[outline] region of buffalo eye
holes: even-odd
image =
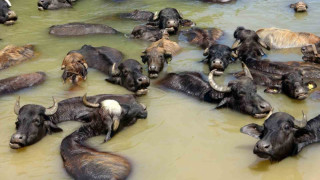
[[[18,119],[15,123],[16,127],[16,129],[18,129],[20,125],[20,121]]]
[[[285,124],[283,128],[285,130],[289,130],[290,128],[289,124]]]
[[[129,73],[127,70],[124,70],[123,73],[126,77]]]
[[[41,124],[40,120],[38,119],[36,119],[33,121],[36,126],[40,126]]]

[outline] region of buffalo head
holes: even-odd
[[[0,23],[3,24],[10,25],[14,24],[17,19],[17,16],[15,12],[11,10],[10,9],[11,4],[9,0],[0,0]]]
[[[215,70],[216,74],[214,75],[219,75],[223,74],[223,72],[228,66],[232,61],[231,54],[231,48],[228,47],[228,46],[217,44],[215,44],[206,49],[205,50],[203,54],[203,55],[207,57],[202,61],[205,63],[209,65],[209,69],[210,71]]]
[[[253,153],[260,157],[269,159],[272,161],[279,161],[289,156],[294,155],[301,151],[304,146],[311,143],[315,140],[315,135],[312,130],[307,127],[307,120],[305,114],[302,121],[297,120],[292,116],[286,113],[282,112],[278,112],[273,114],[264,122],[263,126],[258,125],[253,123],[242,127],[240,131],[243,133],[256,138],[259,140],[254,147]]]
[[[68,8],[72,7],[72,2],[75,0],[39,0],[37,4],[38,4],[38,10],[51,10],[63,8]]]
[[[50,120],[50,116],[52,116],[56,112],[58,108],[58,104],[53,97],[54,105],[50,108],[46,108],[42,106],[38,105],[29,104],[24,106],[20,108],[20,101],[19,97],[14,107],[14,111],[18,116],[16,123],[16,133],[12,135],[11,139],[9,144],[12,149],[18,149],[35,143],[43,138],[46,134],[50,134],[54,132],[59,132],[63,130],[58,127],[55,123]]]
[[[306,3],[299,1],[301,2],[293,3],[295,4],[290,4],[290,8],[292,8],[297,12],[306,12],[308,8],[308,5]]]
[[[303,72],[301,71],[294,71],[286,74],[282,76],[281,83],[279,86],[269,87],[265,90],[265,92],[270,93],[278,93],[282,92],[286,94],[290,97],[300,100],[306,99],[308,96],[308,92],[313,89],[317,87],[316,83],[312,81],[306,82],[304,82],[303,76]]]
[[[133,59],[129,59],[119,64],[117,73],[112,72],[113,76],[106,79],[106,81],[116,84],[118,84],[133,92],[134,92],[138,95],[143,95],[147,93],[149,89],[147,89],[150,84],[150,82],[149,78],[142,73],[143,69],[140,63],[137,61]]]
[[[64,70],[62,77],[65,83],[68,80],[74,84],[78,84],[80,80],[86,80],[88,65],[86,62],[86,61],[83,56],[79,53],[75,52],[71,52],[65,57],[61,66],[61,70]]]
[[[320,61],[320,42],[318,42],[318,43],[305,46],[301,47],[301,52],[302,52],[304,56],[301,58],[305,61],[309,61],[319,63]]]
[[[249,70],[243,62],[244,71],[246,75],[236,80],[230,81],[227,86],[222,86],[217,84],[214,79],[215,70],[211,71],[209,75],[209,81],[210,85],[214,90],[225,94],[224,98],[220,102],[217,107],[218,108],[225,107],[229,107],[244,113],[251,115],[256,118],[261,118],[265,117],[272,112],[272,106],[265,100],[261,96],[257,94],[257,88],[253,81],[252,75]]]

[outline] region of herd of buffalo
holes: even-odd
[[[79,49],[69,51],[63,60],[61,68],[63,81],[76,86],[87,80],[88,68],[94,68],[105,74],[105,80],[110,83],[120,85],[135,94],[129,95],[120,95],[104,94],[92,96],[75,97],[58,102],[53,98],[53,107],[46,108],[40,105],[28,104],[20,107],[20,98],[15,102],[14,111],[18,117],[16,123],[16,132],[12,136],[9,144],[12,149],[19,149],[36,143],[48,134],[63,131],[57,124],[66,121],[74,121],[85,122],[82,127],[62,140],[61,147],[61,156],[66,170],[74,179],[126,179],[131,172],[131,165],[126,158],[110,153],[101,152],[89,147],[85,142],[88,138],[104,134],[106,142],[124,128],[133,124],[139,119],[147,118],[147,107],[137,101],[137,97],[147,94],[151,79],[156,79],[175,55],[183,50],[178,43],[170,40],[170,36],[178,34],[180,39],[202,48],[204,58],[201,62],[207,66],[210,72],[208,75],[198,72],[187,71],[167,74],[162,78],[154,81],[153,85],[166,90],[173,90],[209,103],[217,103],[216,109],[226,107],[257,118],[267,118],[263,126],[252,123],[241,128],[240,132],[259,139],[253,150],[257,156],[275,161],[279,161],[289,156],[295,155],[301,151],[303,147],[320,141],[320,115],[308,121],[304,115],[303,120],[297,120],[292,116],[284,112],[273,112],[272,104],[261,97],[257,91],[257,85],[266,87],[264,93],[283,93],[293,99],[302,100],[306,99],[317,86],[316,82],[320,77],[320,37],[306,32],[295,32],[285,29],[273,28],[265,28],[255,31],[239,26],[234,32],[234,44],[230,47],[215,42],[224,34],[222,30],[215,28],[204,28],[196,27],[196,23],[184,18],[176,8],[166,8],[156,13],[138,10],[128,13],[123,13],[112,15],[117,18],[144,21],[144,24],[134,27],[131,34],[124,34],[106,25],[100,24],[89,24],[76,22],[49,27],[49,34],[56,36],[79,36],[93,34],[122,34],[124,38],[133,38],[152,42],[141,54],[141,62],[147,65],[147,75],[143,74],[144,69],[142,64],[134,59],[123,60],[124,54],[116,49],[104,46],[100,47],[94,47],[90,45],[84,45]],[[0,80],[0,95],[11,93],[29,87],[39,85],[46,80],[46,74],[42,72],[34,72]],[[0,50],[0,70],[5,69],[32,59],[35,55],[33,45],[17,46],[9,45]],[[293,48],[301,47],[302,61],[276,62],[263,58],[266,50]],[[14,25],[18,18],[17,14],[10,9],[11,5],[10,0],[0,0],[0,23],[7,25]],[[226,85],[218,84],[215,79],[216,76],[222,76],[230,63],[241,61],[243,71],[233,74],[237,78]],[[72,7],[76,0],[38,0],[38,10],[49,10]],[[307,11],[308,5],[302,2],[298,2],[287,6],[298,13]],[[219,3],[231,3],[237,0],[202,0],[206,2]],[[186,30],[180,30],[180,26],[191,27]]]

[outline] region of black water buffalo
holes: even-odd
[[[20,108],[20,99],[18,99],[15,105],[14,110],[15,114],[17,114],[16,129],[17,131],[12,136],[9,144],[11,148],[16,149],[31,145],[37,142],[47,135],[53,133],[62,131],[62,129],[57,126],[57,124],[66,121],[88,121],[88,114],[92,113],[96,109],[88,107],[84,105],[81,97],[77,97],[73,98],[67,99],[58,103],[55,99],[52,107],[46,108],[40,105],[29,104],[25,105]],[[109,99],[115,100],[121,103],[135,103],[136,101],[133,95],[113,95],[104,94],[88,97],[88,101],[94,103],[98,103],[104,100]]]
[[[14,24],[17,20],[18,17],[17,16],[15,12],[11,10],[10,9],[11,4],[9,0],[0,0],[0,24],[10,25]]]
[[[122,62],[121,61],[123,58],[123,54],[119,51],[115,49],[108,47],[103,46],[101,47],[93,47],[89,45],[85,45],[79,50],[74,50],[69,52],[68,55],[70,55],[73,53],[78,53],[82,55],[86,61],[89,68],[93,68],[98,70],[102,72],[107,75],[106,81],[116,84],[120,85],[131,91],[136,93],[138,95],[142,95],[147,93],[148,91],[147,87],[149,86],[150,82],[149,78],[141,73],[143,69],[141,65],[138,61],[131,59],[126,60]],[[79,61],[83,58],[80,56],[74,56],[77,57],[81,57]],[[85,68],[85,66],[82,67]]]
[[[290,8],[292,8],[296,11],[294,12],[306,12],[308,8],[308,5],[305,3],[301,1],[293,4],[290,4]]]
[[[165,29],[167,28],[169,33],[174,34],[175,34],[178,32],[179,28],[179,26],[193,26],[194,24],[191,20],[185,19],[184,20],[178,10],[174,8],[164,8],[166,9],[162,9],[159,13],[155,13],[152,21],[148,21],[150,22],[147,24],[152,25],[157,27],[160,29]]]
[[[251,59],[247,60],[247,64],[253,77],[255,84],[264,86],[268,86],[265,92],[274,94],[282,92],[292,98],[300,100],[306,99],[308,96],[308,92],[313,89],[317,87],[316,83],[312,81],[307,82],[304,80],[305,70],[296,68],[294,66],[290,66],[286,64],[277,62],[271,62],[268,60],[255,60]],[[235,75],[237,76],[241,76],[242,72]],[[319,72],[320,68],[318,71]]]
[[[24,74],[16,76],[3,79],[0,80],[0,95],[11,93],[15,92],[19,90],[35,86],[42,84],[46,79],[46,74],[43,72],[34,72],[36,73],[32,73]]]
[[[217,44],[215,44],[206,49],[203,54],[203,55],[207,57],[201,62],[208,64],[209,68],[210,71],[215,70],[216,74],[214,75],[219,75],[223,74],[224,70],[228,67],[229,64],[233,62],[231,54],[232,52],[231,48],[225,45]]]
[[[233,56],[243,61],[245,61],[250,58],[255,59],[259,59],[265,54],[262,49],[261,47],[263,47],[269,50],[270,50],[270,47],[263,42],[259,37],[255,31],[246,29],[243,27],[238,27],[235,31],[234,33],[234,37],[236,40],[234,44],[232,46],[233,52],[234,50]]]
[[[272,110],[271,105],[260,96],[257,93],[257,87],[253,82],[252,77],[249,70],[244,66],[245,71],[246,75],[240,79],[229,82],[228,86],[221,86],[217,84],[214,80],[213,75],[215,70],[210,72],[208,81],[204,79],[204,78],[200,73],[194,72],[170,73],[163,79],[159,83],[160,86],[166,88],[174,90],[199,99],[203,101],[210,102],[214,102],[219,103],[216,108],[228,107],[253,116],[253,117],[260,118],[266,117]]]
[[[205,28],[193,27],[189,29],[181,31],[180,34],[179,39],[188,41],[189,43],[197,45],[204,49],[205,49],[216,43],[217,40],[223,35],[223,31],[219,29],[215,28]]]
[[[74,23],[70,23],[66,24],[58,25],[51,26],[49,29],[49,34],[51,34],[57,36],[77,36],[93,34],[118,34],[119,32],[111,27],[101,24],[91,24],[75,22]]]
[[[154,42],[162,38],[163,31],[162,31],[157,27],[149,25],[140,25],[135,27],[129,36],[129,37],[135,39],[140,39],[148,41]]]
[[[154,15],[154,13],[149,11],[134,10],[133,12],[127,13],[120,13],[119,16],[120,18],[125,19],[129,19],[141,21],[151,21],[153,19]]]
[[[72,3],[76,1],[77,0],[39,0],[37,4],[38,6],[38,10],[54,10],[64,8],[70,8],[72,7]]]
[[[202,0],[200,1],[214,3],[219,3],[221,4],[234,2],[237,0]]]
[[[319,142],[320,129],[320,116],[318,116],[309,121],[307,121],[305,114],[302,121],[297,120],[289,114],[282,112],[278,112],[273,114],[264,122],[263,126],[258,125],[253,123],[245,126],[241,128],[241,132],[250,136],[260,139],[256,144],[254,148],[253,152],[260,157],[269,159],[272,161],[279,161],[289,156],[293,156],[297,154],[306,146],[313,143]]]
[[[305,46],[301,47],[301,51],[303,54],[302,60],[303,59],[305,61],[313,62],[318,63],[320,63],[320,42],[318,42],[318,43]]]
[[[118,155],[106,152],[100,152],[86,145],[85,141],[91,137],[100,135],[106,133],[105,115],[110,116],[104,113],[101,114],[96,111],[90,114],[90,122],[83,126],[78,130],[68,136],[61,142],[60,153],[63,160],[64,166],[68,173],[75,179],[126,179],[131,171],[131,165],[127,159]],[[130,103],[116,100],[118,101],[121,107],[121,113],[119,117],[119,124],[116,131],[113,131],[112,134],[117,133],[122,129],[135,123],[139,119],[145,119],[147,116],[147,111],[145,106],[134,101]],[[89,104],[94,106],[96,103],[89,103]],[[111,107],[105,107],[108,109],[114,109]],[[94,109],[98,108],[91,108]]]
[[[141,58],[143,63],[147,63],[148,65],[148,73],[150,78],[157,78],[159,74],[163,69],[166,63],[167,64],[172,59],[172,55],[174,55],[178,53],[181,49],[181,47],[175,42],[170,40],[169,38],[169,34],[165,31],[163,35],[162,39],[159,40],[151,44],[146,50],[142,52]]]

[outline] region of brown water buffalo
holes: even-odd
[[[17,20],[18,17],[17,16],[15,12],[11,10],[10,11],[11,4],[9,0],[0,0],[0,24],[10,25],[14,24]]]
[[[223,31],[219,29],[215,28],[204,28],[192,27],[191,29],[185,30],[180,32],[180,36],[179,39],[184,39],[190,43],[193,44],[197,45],[204,49],[205,49],[216,43],[217,40],[223,35]]]
[[[157,27],[149,25],[140,25],[135,27],[129,36],[131,38],[136,39],[140,39],[148,41],[154,42],[162,38],[163,31],[162,31]]]
[[[74,23],[70,23],[66,24],[58,25],[51,26],[49,29],[49,34],[51,34],[57,36],[78,36],[94,34],[118,34],[119,32],[111,27],[101,24],[91,24],[75,22]]]
[[[290,8],[292,8],[296,11],[294,12],[306,12],[308,8],[308,5],[305,3],[301,1],[293,4],[290,4]]]
[[[272,161],[279,161],[287,157],[296,155],[305,147],[310,144],[319,142],[320,130],[319,132],[320,124],[320,116],[318,116],[309,121],[308,122],[305,114],[302,121],[296,119],[292,116],[286,113],[282,112],[278,112],[273,114],[264,122],[263,126],[253,123],[242,127],[240,131],[243,133],[253,137],[259,139],[259,140],[254,147],[253,153],[260,157],[268,159]]]
[[[61,70],[63,70],[64,71],[62,77],[62,78],[64,82],[68,81],[74,84],[78,84],[80,82],[87,79],[87,73],[88,65],[84,58],[82,54],[78,53],[74,52],[76,53],[71,53],[69,54],[65,57],[61,66]]]
[[[165,31],[161,39],[151,44],[146,50],[142,52],[141,58],[143,63],[147,63],[148,65],[148,69],[149,77],[152,78],[157,78],[159,73],[163,70],[164,65],[168,63],[172,58],[172,55],[174,55],[178,53],[181,49],[181,48],[177,43],[170,40],[169,39],[169,34]]]
[[[17,101],[14,107],[14,111],[18,117],[16,123],[16,132],[12,136],[9,144],[11,148],[16,149],[31,145],[37,142],[47,135],[53,133],[62,131],[62,129],[57,126],[57,124],[66,121],[73,121],[89,122],[90,118],[89,114],[94,112],[97,109],[83,105],[82,97],[75,97],[73,98],[66,99],[58,103],[55,99],[53,99],[54,103],[52,107],[46,108],[40,105],[28,104],[20,107],[20,97]],[[86,98],[93,103],[98,103],[104,100],[108,99],[117,100],[120,104],[125,103],[131,104],[132,103],[137,103],[133,95],[118,95],[102,94]]]
[[[38,4],[38,10],[55,10],[63,8],[70,8],[72,7],[72,3],[76,1],[77,0],[38,0],[37,6]]]
[[[317,36],[311,33],[301,32],[294,32],[287,29],[282,29],[271,27],[273,28],[267,28],[260,29],[256,32],[262,40],[271,48],[274,49],[291,48],[300,47],[312,44],[314,44],[320,41],[320,37]]]
[[[121,62],[123,58],[123,54],[119,51],[115,49],[108,47],[103,46],[101,47],[93,47],[89,45],[84,45],[81,49],[71,51],[67,54],[70,55],[74,53],[78,53],[82,55],[82,56],[74,55],[75,59],[74,58],[74,62],[81,61],[83,56],[84,58],[89,68],[93,68],[98,70],[107,75],[106,81],[111,83],[120,85],[131,91],[136,93],[138,95],[142,95],[148,92],[147,86],[148,87],[150,83],[148,77],[142,74],[142,68],[141,64],[137,61],[132,59],[124,60],[126,61]],[[85,71],[85,65],[83,65],[81,70]]]
[[[105,134],[106,130],[104,118],[103,114],[99,113],[95,111],[90,117],[90,122],[83,126],[81,128],[65,138],[62,142],[60,148],[60,153],[64,163],[64,167],[71,176],[76,179],[126,179],[131,171],[131,165],[126,158],[107,152],[100,152],[86,145],[85,141],[91,137]],[[145,119],[147,116],[147,111],[145,106],[135,102],[129,103],[116,100],[120,104],[122,112],[120,116],[118,129],[113,133],[118,133],[122,129],[135,123],[139,119]],[[99,108],[91,108],[95,110]],[[105,108],[109,109],[111,108],[107,107]]]
[[[265,49],[270,50],[270,47],[263,42],[259,37],[255,31],[246,29],[243,27],[239,27],[235,30],[234,35],[234,37],[236,40],[232,46],[232,48],[234,52],[232,53],[233,57],[237,58],[245,62],[247,58],[248,59],[252,58],[253,59],[259,59],[265,54],[262,49],[262,47],[267,48]]]
[[[203,60],[202,61],[203,63],[208,64],[209,68],[210,71],[215,70],[215,75],[222,75],[224,71],[228,66],[229,64],[233,62],[231,54],[232,52],[231,48],[227,46],[219,44],[214,44],[216,45],[212,45],[204,51],[203,55],[207,57]]]
[[[228,107],[235,110],[251,115],[256,118],[261,118],[265,117],[272,112],[272,108],[270,104],[260,96],[257,93],[257,88],[253,81],[249,70],[244,66],[245,71],[246,75],[237,80],[231,81],[229,82],[228,86],[222,86],[217,84],[214,80],[215,69],[210,72],[208,82],[200,73],[194,72],[170,73],[165,78],[158,82],[159,85],[164,88],[174,90],[185,94],[206,102],[215,103],[213,102],[219,103],[216,108]]]
[[[320,42],[318,42],[318,43],[305,46],[301,47],[301,51],[303,54],[302,60],[303,59],[305,61],[313,62],[318,63],[320,63]]]
[[[155,13],[152,21],[149,21],[148,25],[152,25],[157,27],[160,29],[164,29],[168,28],[168,32],[171,34],[176,34],[178,31],[180,26],[193,26],[194,24],[191,20],[185,19],[183,19],[181,14],[179,13],[177,9],[173,8],[164,8],[166,9],[162,9],[159,13]]]
[[[9,45],[0,51],[0,70],[2,70],[8,68],[12,66],[17,65],[25,61],[29,60],[34,57],[34,47],[35,46],[31,45],[18,46]]]
[[[46,74],[43,72],[34,72],[36,73],[31,73],[19,75],[14,77],[10,77],[5,79],[1,79],[0,82],[0,95],[11,93],[15,92],[19,90],[35,86],[42,84],[46,79]]]

